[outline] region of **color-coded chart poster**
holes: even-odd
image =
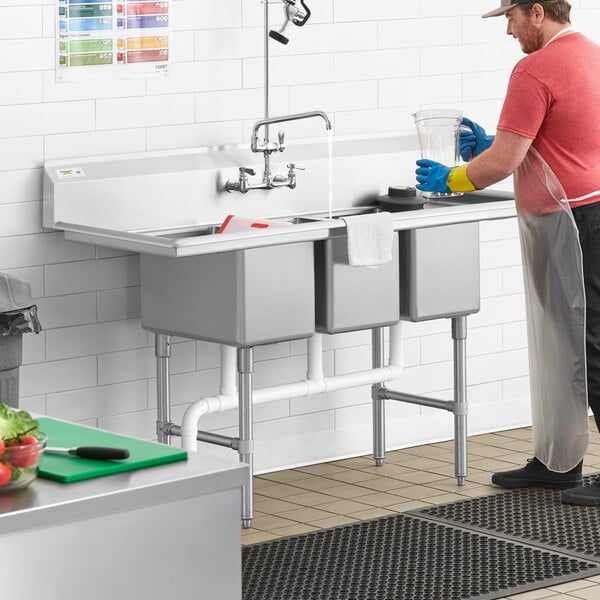
[[[167,74],[170,50],[170,10],[173,0],[57,0],[57,57],[56,80],[61,81],[71,81],[145,74]]]

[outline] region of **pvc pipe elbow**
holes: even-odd
[[[191,404],[186,410],[183,416],[181,430],[182,448],[186,450],[195,452],[197,449],[197,424],[200,417],[208,413],[208,402],[209,398],[203,398]]]

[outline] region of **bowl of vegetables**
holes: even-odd
[[[0,494],[8,493],[26,488],[37,476],[38,466],[47,442],[47,436],[38,430],[38,422],[26,411],[16,411],[4,404],[0,404]]]

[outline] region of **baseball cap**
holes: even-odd
[[[482,15],[482,18],[486,18],[491,17],[500,16],[504,14],[509,10],[516,6],[523,4],[529,4],[533,3],[532,0],[501,0],[501,5],[500,7]]]

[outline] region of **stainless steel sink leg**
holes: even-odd
[[[254,369],[253,358],[253,348],[238,348],[238,378],[239,385],[238,389],[239,409],[239,451],[240,461],[249,465],[249,478],[247,484],[243,486],[241,519],[243,528],[250,528],[253,516],[253,416],[252,393],[252,374]]]
[[[383,466],[385,458],[385,399],[378,396],[378,391],[383,387],[383,383],[377,383],[372,386],[373,437],[373,455],[376,466]],[[372,331],[372,366],[374,370],[383,366],[384,344],[383,328],[374,328]]]
[[[170,437],[164,430],[170,422],[170,402],[169,361],[171,353],[171,336],[164,334],[155,333],[156,379],[157,377],[157,438],[159,443],[170,444]]]
[[[464,485],[468,471],[467,460],[467,414],[468,410],[467,397],[466,366],[466,352],[467,320],[466,316],[452,317],[452,334],[454,349],[454,427],[455,449],[455,474],[458,485]]]

